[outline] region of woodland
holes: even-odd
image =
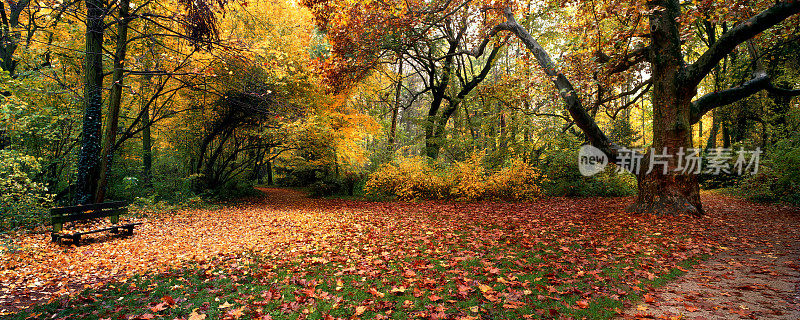
[[[0,317],[12,319],[608,319],[800,319],[800,58],[800,0],[140,0],[0,0]],[[118,234],[119,217],[62,223],[51,209],[119,202],[125,205],[124,223],[137,226],[131,234]],[[112,231],[65,243],[55,237],[108,229]]]

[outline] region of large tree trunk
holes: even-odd
[[[99,170],[99,163],[101,147],[102,109],[103,70],[102,61],[102,52],[104,29],[105,4],[103,0],[86,0],[87,9],[85,43],[84,108],[82,136],[78,160],[76,183],[77,187],[76,200],[77,204],[88,204],[94,202]]]
[[[653,84],[652,98],[653,112],[653,151],[660,155],[665,149],[667,154],[675,155],[692,147],[691,102],[696,93],[696,87],[683,87],[681,79],[685,65],[682,54],[677,19],[680,14],[679,2],[675,0],[649,2],[651,8],[660,7],[665,10],[655,10],[650,22],[652,42],[650,56]],[[679,169],[679,159],[676,155],[669,158],[666,174],[662,165],[654,166],[652,171],[648,173],[651,151],[645,155],[638,173],[638,192],[636,200],[629,210],[638,213],[655,213],[661,215],[678,215],[682,214],[701,215],[703,212],[699,194],[699,184],[695,172],[684,172]]]
[[[128,37],[127,36],[130,19],[129,10],[129,0],[121,0],[119,7],[119,16],[114,63],[112,86],[108,108],[106,129],[102,145],[101,160],[99,178],[97,190],[96,202],[100,203],[104,201],[107,189],[108,181],[114,154],[116,133],[118,129],[122,96],[124,63],[126,58]]]

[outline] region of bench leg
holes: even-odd
[[[76,235],[72,237],[73,243],[74,245],[78,246],[81,238],[81,235],[79,234],[77,235]]]
[[[129,226],[131,227],[127,227],[126,234],[130,236],[131,235],[133,235],[133,232],[134,226]]]

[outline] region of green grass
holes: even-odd
[[[256,319],[268,314],[275,319],[321,319],[327,316],[350,318],[360,305],[363,318],[386,317],[392,319],[408,319],[440,312],[448,316],[479,316],[514,319],[528,314],[533,318],[550,318],[564,315],[574,318],[603,319],[612,317],[623,307],[623,300],[641,300],[641,290],[664,285],[684,272],[676,268],[637,284],[640,290],[635,290],[622,282],[623,267],[636,268],[636,264],[620,263],[604,270],[604,281],[599,281],[588,275],[578,277],[555,268],[531,270],[524,265],[537,265],[549,260],[561,258],[561,251],[543,246],[527,251],[511,246],[497,252],[517,253],[490,260],[498,270],[488,274],[480,259],[466,259],[451,267],[439,256],[405,257],[386,261],[376,274],[351,266],[353,261],[309,262],[311,257],[281,262],[278,257],[242,256],[232,261],[188,265],[183,268],[149,276],[137,276],[127,281],[107,284],[99,288],[85,291],[72,298],[43,305],[12,315],[7,319],[46,318],[117,319],[153,314],[166,319],[186,318],[193,312],[207,315],[207,319],[224,319],[228,313],[243,307],[241,319]],[[625,296],[594,295],[592,288],[598,287],[613,288],[628,292]],[[410,286],[403,271],[413,265],[420,266]],[[516,292],[517,308],[506,305],[509,299],[499,293]],[[680,266],[688,269],[706,257],[685,260]],[[478,283],[491,287],[487,293],[497,301],[487,298],[479,288]],[[590,302],[587,308],[576,308],[576,301],[586,300]],[[458,285],[469,286],[470,292],[459,294]],[[392,293],[392,288],[406,287],[406,291]],[[458,270],[464,274],[454,275],[450,270]],[[470,279],[474,283],[465,283],[462,279]],[[526,262],[521,267],[517,260]]]

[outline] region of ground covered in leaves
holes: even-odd
[[[150,219],[130,238],[99,238],[78,247],[50,244],[48,234],[25,234],[4,239],[0,267],[0,313],[10,318],[125,319],[222,319],[391,318],[472,319],[651,317],[672,318],[707,309],[730,317],[787,316],[796,306],[796,293],[791,290],[770,293],[767,301],[750,301],[755,305],[782,303],[781,310],[730,309],[707,301],[678,285],[687,277],[665,285],[687,271],[698,278],[690,283],[713,285],[726,273],[699,274],[708,264],[732,253],[747,253],[769,257],[788,257],[772,267],[763,266],[765,287],[778,266],[786,275],[797,271],[796,256],[800,214],[794,209],[760,206],[717,195],[703,196],[708,215],[702,218],[661,218],[626,214],[624,208],[632,199],[545,199],[530,203],[371,202],[309,199],[296,191],[264,188],[265,196],[215,210],[196,210]],[[759,286],[735,285],[726,292],[761,291]],[[722,265],[723,270],[737,270],[743,263]],[[797,280],[787,276],[785,286],[797,286]],[[759,258],[747,257],[744,264],[758,264]]]

